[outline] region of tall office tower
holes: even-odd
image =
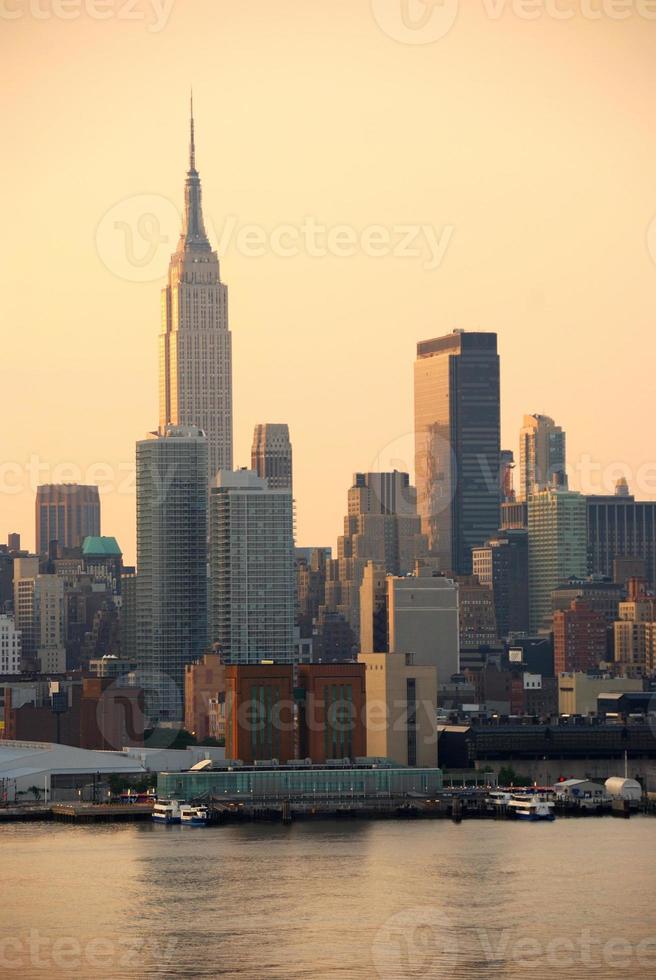
[[[416,508],[416,489],[410,484],[408,474],[394,471],[381,473],[356,473],[348,493],[348,512],[344,520],[344,534],[338,538],[337,558],[328,563],[325,606],[326,611],[341,614],[347,621],[356,635],[359,631],[359,591],[366,564],[370,561],[378,562],[388,574],[407,575],[414,569],[416,561],[427,556],[427,543]]]
[[[34,662],[37,646],[34,597],[36,579],[39,573],[39,557],[34,555],[27,555],[14,558],[13,574],[14,606],[14,617],[16,629],[21,632],[22,640],[22,654],[25,665],[33,668],[37,666]]]
[[[196,426],[205,432],[208,442],[208,461],[210,484],[219,469],[231,469],[233,448],[232,425],[232,368],[231,335],[229,331],[227,287],[221,281],[218,255],[211,248],[203,223],[200,178],[196,167],[193,110],[192,106],[189,167],[185,184],[185,204],[183,226],[177,249],[171,258],[167,284],[162,293],[162,332],[160,338],[160,431],[170,424],[176,426]]]
[[[523,426],[520,433],[520,498],[525,501],[533,494],[554,485],[567,487],[566,464],[566,435],[562,428],[556,425],[553,419],[543,415],[536,414],[524,416]]]
[[[325,600],[326,566],[331,557],[332,548],[295,548],[295,555],[297,600],[296,624],[300,629],[301,638],[312,638],[314,625],[319,615],[319,611]]]
[[[36,550],[39,555],[47,555],[52,541],[57,541],[61,548],[79,548],[86,536],[100,536],[100,504],[98,487],[73,484],[49,484],[37,487],[36,504]]]
[[[257,664],[264,660],[290,664],[294,660],[295,582],[293,503],[290,490],[271,489],[264,480],[248,469],[234,472],[221,470],[210,494],[211,640],[219,644],[222,657],[227,664]]]
[[[65,643],[66,623],[64,585],[63,577],[53,574],[38,575],[35,581],[34,601],[35,629],[37,646],[36,655],[42,673],[63,673],[66,669],[66,648]]]
[[[119,617],[120,625],[120,642],[121,658],[130,661],[136,661],[137,653],[136,611],[137,599],[137,576],[135,567],[124,567],[121,576],[121,597]]]
[[[180,722],[183,717],[184,666],[201,657],[207,644],[207,567],[208,447],[205,435],[199,428],[167,426],[161,433],[153,433],[136,445],[137,513],[137,543],[136,626],[137,660],[141,672],[140,685],[146,689],[147,707],[151,720]]]
[[[591,574],[612,577],[614,573],[614,562],[618,559],[640,559],[644,561],[647,581],[652,588],[656,588],[656,501],[636,501],[634,496],[630,495],[625,481],[619,481],[614,495],[594,495],[586,497],[587,510],[589,559],[589,570]]]
[[[251,454],[251,468],[260,478],[266,478],[271,489],[283,489],[292,491],[292,448],[287,424],[266,423],[255,425]]]
[[[527,633],[529,625],[528,578],[528,532],[523,529],[507,529],[492,537],[484,546],[473,550],[473,572],[478,578],[481,584],[492,589],[498,634],[501,639],[515,633]]]
[[[14,532],[8,534],[7,545],[9,552],[16,552],[20,551],[21,547],[21,537],[20,533]]]
[[[496,333],[455,331],[450,335],[418,343],[415,367],[415,455],[418,508],[431,553],[439,558],[441,571],[471,575],[473,548],[481,545],[498,530],[500,519],[500,373]]]
[[[587,572],[587,547],[586,498],[576,492],[554,487],[534,494],[528,498],[529,580],[529,624],[532,634],[550,628],[552,616],[552,594],[555,589],[570,578],[583,579]]]

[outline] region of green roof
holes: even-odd
[[[122,553],[117,541],[114,537],[92,536],[88,536],[83,540],[82,553],[85,556],[121,557]]]

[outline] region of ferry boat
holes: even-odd
[[[508,812],[512,815],[519,819],[531,821],[551,821],[555,820],[554,806],[553,802],[542,799],[536,795],[531,796],[513,796],[507,804]]]
[[[512,798],[512,794],[509,792],[501,790],[492,790],[486,798],[486,803],[491,806],[496,807],[501,807],[506,806]]]
[[[181,822],[181,810],[184,805],[183,801],[173,800],[159,800],[153,805],[152,819],[155,821],[168,824]]]
[[[180,819],[182,824],[201,826],[207,825],[208,821],[208,809],[205,805],[195,806],[187,804],[180,805]]]

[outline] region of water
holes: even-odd
[[[0,827],[0,879],[3,885],[0,918],[0,977],[105,977],[372,978],[444,978],[448,980],[499,978],[656,978],[656,819],[636,816],[629,821],[607,818],[561,819],[550,825],[467,821],[458,826],[444,820],[417,822],[333,822],[198,828],[138,824],[89,827],[54,824],[16,824]]]

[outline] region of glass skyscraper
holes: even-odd
[[[472,549],[480,546],[498,530],[500,521],[500,373],[496,333],[455,331],[450,335],[418,343],[415,367],[415,455],[418,508],[431,553],[438,557],[442,571],[465,575],[472,572]]]
[[[207,645],[207,571],[208,445],[204,433],[196,427],[169,427],[136,444],[137,500],[137,560],[138,564],[136,624],[139,685],[146,689],[146,702],[149,715],[162,721],[182,721],[184,708],[184,665],[199,659]]]

